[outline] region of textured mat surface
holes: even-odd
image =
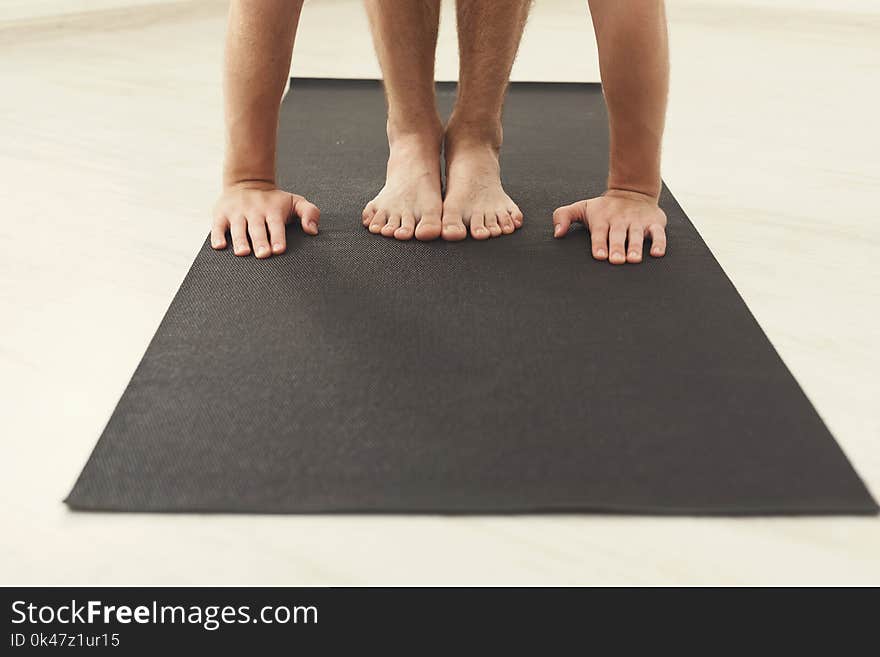
[[[524,211],[527,224],[515,234],[483,243],[402,243],[370,235],[360,224],[360,210],[382,185],[386,153],[383,96],[378,82],[297,79],[283,105],[279,157],[282,184],[311,198],[323,211],[322,234],[312,239],[291,227],[289,253],[263,262],[202,248],[66,503],[77,510],[280,512],[365,511],[511,512],[544,511],[740,514],[875,513],[875,503],[708,249],[668,190],[661,199],[669,218],[669,255],[637,266],[612,267],[589,258],[587,233],[580,227],[563,242],[551,239],[550,213],[557,205],[602,192],[607,162],[606,116],[600,90],[594,85],[514,84],[506,107],[503,169],[506,187]],[[455,87],[440,84],[440,103],[448,112]]]

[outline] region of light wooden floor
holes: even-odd
[[[715,519],[570,516],[504,517],[265,517],[72,514],[61,503],[92,448],[203,239],[217,184],[222,148],[219,84],[223,2],[157,2],[135,12],[115,10],[54,20],[23,20],[24,1],[0,7],[0,281],[0,406],[2,413],[0,583],[290,584],[441,583],[880,583],[880,520],[875,518],[791,519]],[[868,485],[880,496],[880,415],[877,411],[880,331],[879,116],[880,10],[874,2],[670,1],[673,83],[665,162],[666,179]],[[538,1],[515,71],[515,79],[597,79],[594,44],[582,1]],[[359,2],[316,0],[306,6],[293,69],[297,75],[374,76],[377,72]],[[439,77],[455,77],[454,37],[447,0],[439,51]]]

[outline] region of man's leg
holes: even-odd
[[[443,238],[453,240],[466,238],[468,224],[473,238],[482,239],[511,233],[522,224],[522,213],[502,188],[500,177],[499,154],[502,141],[501,114],[510,73],[532,0],[457,0],[457,18],[460,60],[458,95],[455,107],[445,131],[445,150],[447,186],[443,209]]]
[[[415,237],[425,240],[435,239],[440,236],[442,207],[440,173],[440,153],[443,131],[437,110],[434,89],[434,61],[439,18],[440,0],[365,0],[378,58],[382,69],[388,105],[387,131],[390,149],[385,186],[363,211],[363,223],[372,232],[403,240]]]

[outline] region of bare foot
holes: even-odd
[[[433,240],[440,236],[442,207],[440,172],[440,149],[442,129],[438,120],[436,126],[421,131],[400,133],[388,126],[390,152],[385,185],[375,198],[367,204],[363,212],[363,223],[372,233],[407,241],[414,236],[420,240]]]
[[[445,139],[445,152],[447,179],[447,188],[443,203],[442,226],[442,238],[448,240],[463,240],[467,235],[467,225],[473,238],[481,240],[512,233],[522,226],[523,214],[503,189],[500,177],[499,153],[501,142],[501,125],[495,125],[487,130],[485,124],[461,124],[453,117],[446,128]]]

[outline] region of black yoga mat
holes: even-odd
[[[527,217],[522,231],[486,242],[401,242],[369,234],[361,225],[360,210],[382,185],[386,155],[384,97],[378,81],[294,80],[282,111],[279,156],[282,185],[310,197],[323,211],[321,236],[309,238],[290,226],[288,253],[262,261],[202,248],[67,501],[73,509],[99,510],[225,512],[489,512],[578,511],[673,514],[874,514],[878,507],[669,190],[661,198],[669,219],[669,251],[666,258],[620,268],[591,259],[583,227],[562,241],[552,239],[550,216],[555,206],[602,192],[607,163],[606,112],[598,85],[514,83],[505,109],[504,183]],[[438,85],[441,108],[447,113],[455,96],[454,84]]]

